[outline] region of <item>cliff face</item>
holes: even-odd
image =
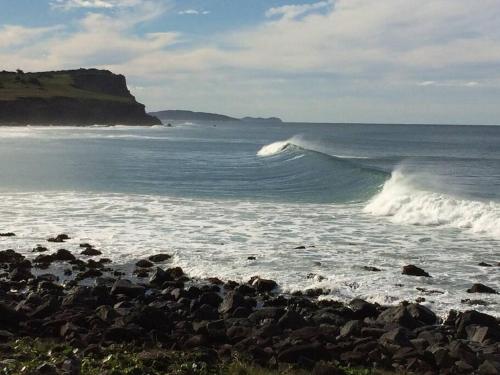
[[[146,114],[144,105],[138,103],[128,90],[124,76],[114,74],[108,71],[93,69],[81,69],[77,70],[35,73],[11,72],[0,72],[0,125],[67,125],[80,126],[97,124],[110,125],[122,124],[127,125],[153,125],[162,123],[156,117]]]

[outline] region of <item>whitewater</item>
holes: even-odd
[[[500,132],[496,129],[433,127],[299,124],[261,125],[218,124],[216,128],[202,124],[176,124],[171,128],[98,127],[88,128],[0,128],[0,167],[2,203],[0,210],[0,231],[15,231],[16,237],[0,238],[2,249],[12,248],[32,257],[31,248],[40,243],[55,251],[59,246],[45,242],[46,238],[57,233],[68,233],[73,238],[64,245],[69,251],[80,252],[79,243],[91,242],[117,265],[130,270],[137,259],[160,251],[173,254],[172,264],[181,266],[190,275],[203,278],[211,276],[242,281],[258,274],[276,280],[285,293],[319,287],[326,293],[322,297],[346,301],[358,297],[385,304],[420,299],[435,311],[444,314],[451,308],[462,310],[471,308],[498,315],[499,295],[470,295],[464,291],[473,283],[480,282],[499,290],[500,207],[498,191],[500,171]],[[401,267],[407,264],[416,264],[430,273],[432,278],[401,276]],[[366,271],[365,266],[379,268],[379,272]],[[482,261],[493,267],[479,266]]]

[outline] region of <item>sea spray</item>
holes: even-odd
[[[462,229],[467,229],[473,232],[487,235],[496,238],[500,238],[500,207],[499,203],[476,201],[456,198],[447,194],[416,189],[414,181],[419,177],[405,174],[399,170],[392,172],[392,176],[384,185],[382,191],[373,198],[365,207],[363,211],[380,216],[390,216],[393,222],[405,224],[436,226],[447,226]]]

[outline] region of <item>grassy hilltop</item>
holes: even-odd
[[[6,125],[49,124],[67,125],[116,124],[149,125],[160,123],[158,119],[146,114],[144,105],[138,103],[128,89],[124,75],[117,75],[105,70],[89,69],[80,69],[76,70],[25,73],[20,70],[14,72],[0,71],[0,124]]]

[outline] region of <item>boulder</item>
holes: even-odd
[[[157,285],[161,285],[165,282],[168,281],[172,281],[172,278],[169,273],[159,267],[156,267],[152,275],[149,280],[150,284]]]
[[[420,268],[414,265],[407,265],[403,267],[402,274],[406,275],[415,276],[431,277],[427,272]]]
[[[6,250],[0,251],[0,263],[18,263],[25,259],[25,257],[11,249]]]
[[[98,250],[93,248],[94,247],[88,247],[80,253],[83,255],[90,256],[95,256],[102,255],[102,252]]]
[[[219,307],[219,312],[223,314],[231,313],[240,307],[246,307],[246,305],[244,297],[240,294],[234,291],[229,291],[231,292],[226,293],[224,297],[222,302]]]
[[[263,279],[259,277],[255,277],[250,280],[250,284],[259,292],[270,292],[276,288],[277,287],[277,283],[275,281],[267,279]]]
[[[136,267],[143,268],[149,268],[153,267],[154,264],[151,261],[147,260],[138,260],[140,261],[136,262]]]
[[[67,250],[65,249],[58,249],[56,253],[51,255],[53,261],[75,261],[76,259],[76,257]]]
[[[396,328],[384,334],[379,338],[379,342],[383,345],[387,345],[388,344],[406,347],[413,347],[408,337],[406,329],[400,328]]]
[[[55,237],[52,237],[47,240],[48,242],[61,243],[67,240],[71,238],[67,235],[65,234],[60,234]]]
[[[470,293],[480,293],[497,294],[497,291],[492,288],[485,285],[484,284],[476,283],[477,284],[473,284],[471,288],[467,289],[467,292]]]
[[[171,255],[163,253],[161,254],[159,254],[153,255],[148,258],[149,260],[150,261],[154,263],[160,263],[170,259],[171,257]]]
[[[145,291],[145,287],[135,284],[130,281],[125,279],[118,279],[113,285],[111,289],[111,294],[113,295],[122,294],[127,296],[133,298],[144,295]]]
[[[378,313],[377,306],[361,299],[353,299],[349,304],[349,306],[353,312],[355,319],[362,319],[370,317],[377,317]]]

